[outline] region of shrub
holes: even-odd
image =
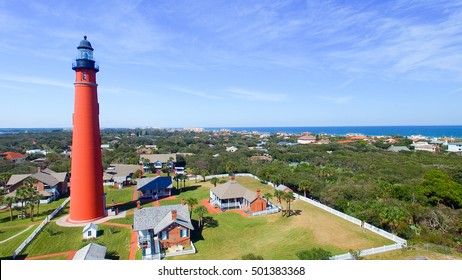
[[[329,260],[332,255],[333,255],[331,252],[321,248],[317,247],[309,250],[303,250],[296,253],[296,256],[301,260]]]
[[[254,255],[253,253],[249,253],[249,254],[244,255],[240,258],[243,260],[263,260],[263,257],[259,255]]]

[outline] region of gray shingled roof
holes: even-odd
[[[141,167],[139,165],[123,164],[111,164],[109,168],[105,171],[103,175],[103,179],[106,180],[114,179],[117,177],[122,177],[126,178],[127,177],[131,174],[133,173]]]
[[[107,251],[107,247],[95,243],[91,243],[77,251],[73,258],[73,260],[104,260]]]
[[[53,170],[47,168],[47,169],[42,170],[39,172],[32,174],[13,174],[10,178],[7,183],[8,186],[14,185],[20,182],[29,177],[33,178],[50,186],[54,186],[60,182],[63,182],[65,179],[67,174],[66,172],[62,172],[58,173],[53,171]]]
[[[12,175],[11,175],[7,183],[7,186],[11,186],[16,184],[22,181],[31,175],[32,174],[14,174]]]
[[[58,184],[59,182],[56,178],[51,175],[47,173],[41,172],[33,174],[29,177],[31,177],[50,186],[54,186]]]
[[[257,197],[256,193],[249,190],[244,187],[235,181],[228,181],[228,182],[220,185],[211,189],[211,190],[215,195],[221,199],[244,198],[249,202],[253,202]]]
[[[134,223],[133,230],[136,231],[151,229],[154,229],[154,233],[156,234],[163,230],[174,222],[192,230],[195,228],[192,225],[189,212],[188,205],[174,204],[176,205],[167,205],[155,207],[150,207],[139,209],[135,209],[134,214]],[[177,210],[177,219],[175,220],[172,219],[172,210]]]
[[[144,158],[149,160],[150,162],[151,163],[155,163],[153,162],[159,161],[163,163],[165,163],[172,157],[174,162],[178,161],[177,160],[177,154],[173,153],[169,154],[144,154],[139,157],[142,159]]]

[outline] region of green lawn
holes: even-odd
[[[11,259],[14,251],[18,248],[25,239],[34,231],[37,226],[37,225],[30,228],[30,229],[14,238],[4,243],[0,244],[0,259]],[[21,228],[21,231],[22,230],[27,227],[23,227],[25,228]]]
[[[110,187],[112,186],[105,186],[104,188],[106,195],[106,203],[111,205],[113,200],[115,204],[121,203],[125,203],[131,201],[133,196],[133,190],[134,186],[127,186],[121,189]]]
[[[0,241],[6,240],[7,239],[24,230],[29,226],[27,225],[18,225],[17,227],[11,228],[6,228],[0,229]]]
[[[111,234],[109,226],[99,224],[99,234],[101,234],[96,240],[86,241],[82,240],[82,227],[62,227],[58,226],[54,223],[50,223],[46,227],[26,249],[22,254],[31,257],[55,253],[77,250],[91,242],[95,242],[99,244],[107,247],[108,254],[117,259],[127,260],[129,256],[129,248],[131,233],[130,229],[115,227],[115,232]],[[57,233],[54,235],[48,234],[46,230],[47,227],[51,228]]]

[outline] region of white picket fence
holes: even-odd
[[[36,236],[45,226],[61,209],[65,207],[70,200],[69,196],[63,203],[44,219],[41,223],[31,234],[28,238],[26,238],[14,252],[13,255],[13,259],[15,259],[17,255],[21,253]]]
[[[264,211],[253,212],[252,211],[251,216],[255,216],[271,214],[279,212],[281,210],[277,207],[273,207],[272,209],[262,210]]]

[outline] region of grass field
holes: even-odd
[[[113,233],[110,233],[109,226],[99,224],[99,237],[95,240],[82,240],[82,227],[62,227],[58,226],[54,223],[49,223],[41,233],[37,237],[26,249],[22,254],[28,257],[31,257],[68,251],[78,250],[91,242],[95,242],[99,244],[107,247],[107,251],[110,258],[125,260],[127,260],[129,255],[129,249],[131,230],[129,229],[117,227]],[[48,234],[46,228],[52,228],[56,233],[53,235]]]

